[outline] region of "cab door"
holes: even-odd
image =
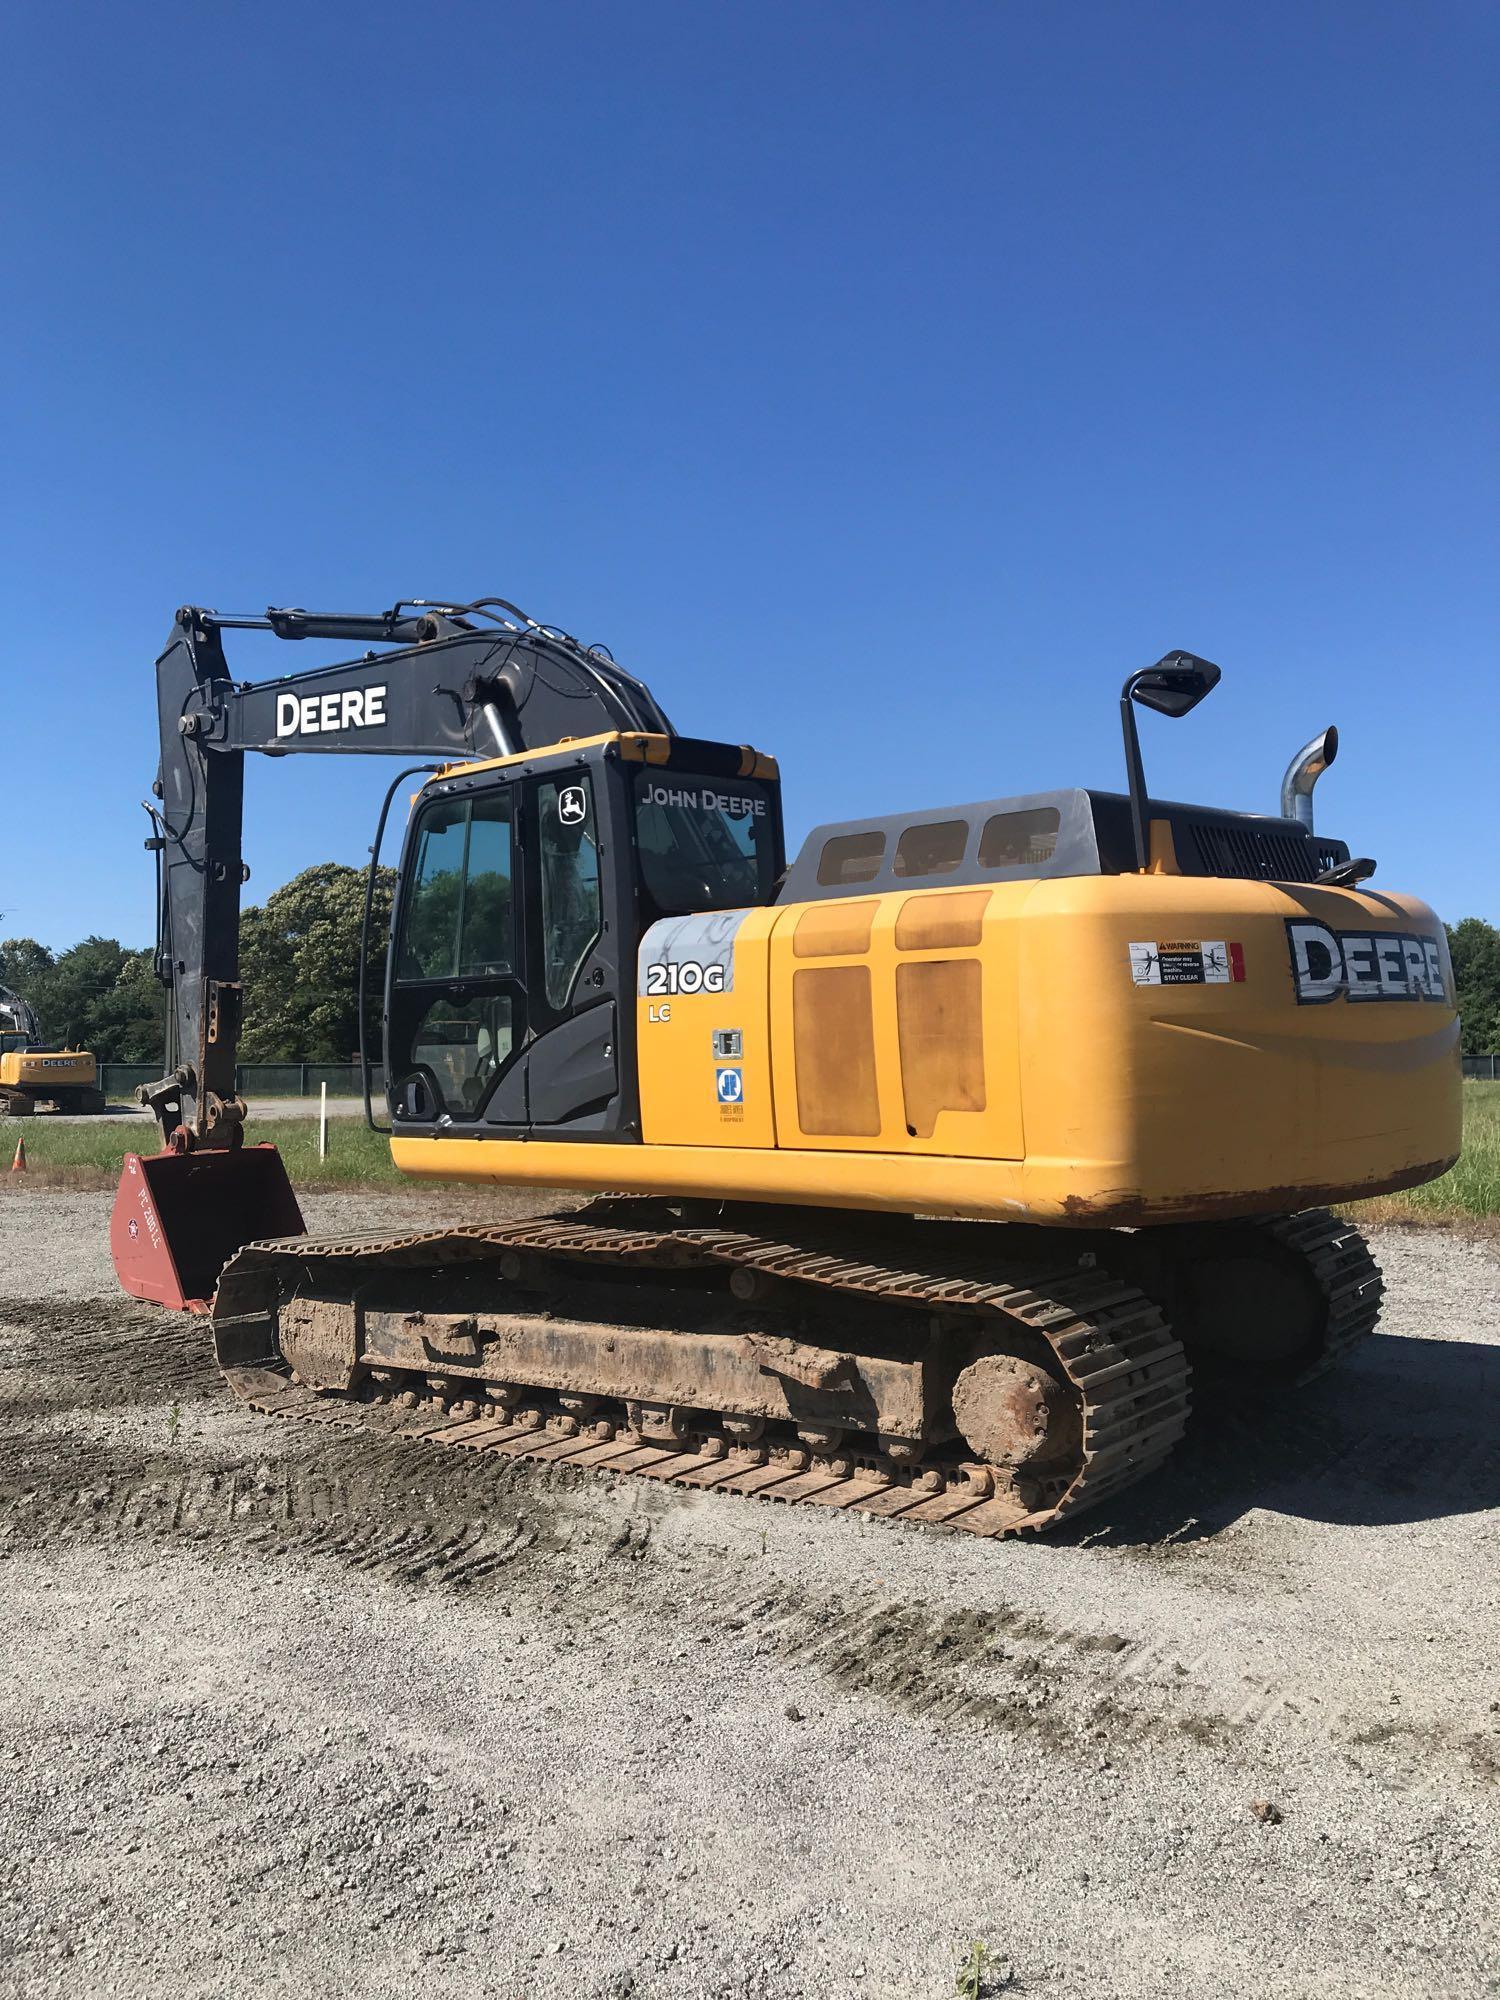
[[[392,1118],[403,1128],[462,1129],[481,1136],[628,1137],[637,1129],[629,1041],[622,1044],[622,952],[632,960],[635,923],[628,839],[607,840],[603,829],[625,809],[615,770],[572,758],[562,770],[524,768],[498,785],[489,776],[447,781],[422,801],[408,837],[388,988],[387,1043]]]
[[[619,949],[624,927],[610,912],[615,899],[610,869],[619,863],[601,834],[601,816],[608,812],[608,774],[600,767],[574,766],[529,778],[524,784],[525,866],[524,956],[528,970],[527,1045],[522,1057],[527,1123],[537,1137],[605,1136],[622,1125]]]
[[[518,896],[521,787],[511,784],[443,788],[420,805],[407,843],[391,953],[387,1005],[388,1094],[397,1127],[452,1127],[487,1122],[525,1129],[526,1113],[522,1058],[528,1035],[524,926]]]

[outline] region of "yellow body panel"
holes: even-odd
[[[770,1149],[775,1147],[769,1001],[770,940],[783,913],[775,907],[750,910],[735,937],[733,991],[723,994],[693,993],[638,1000],[638,1056],[644,1139],[649,1146]],[[720,1105],[715,1087],[714,1032],[739,1030],[743,1039],[743,1094],[738,1105]],[[590,1150],[618,1151],[612,1146]]]
[[[1019,1163],[995,1163],[859,1153],[771,1151],[748,1148],[607,1143],[408,1138],[393,1137],[392,1160],[401,1172],[416,1177],[601,1191],[626,1190],[684,1196],[981,1217],[1028,1219],[1021,1193],[1023,1175]]]
[[[1367,891],[1157,874],[1055,878],[752,910],[735,939],[730,990],[638,1001],[643,1144],[394,1138],[391,1153],[401,1171],[422,1176],[676,1193],[1068,1223],[1142,1223],[1292,1209],[1419,1183],[1450,1165],[1461,1145],[1458,1028],[1441,924],[1422,902]],[[1300,921],[1359,939],[1433,939],[1408,993],[1394,986],[1402,948],[1389,941],[1383,988],[1374,947],[1361,958],[1364,998],[1298,999],[1287,926]],[[740,1031],[738,1102],[720,1103],[715,1034]],[[1213,960],[1213,979],[1141,984],[1140,970],[1202,967]]]
[[[866,949],[837,950],[857,937],[828,932],[827,918],[851,905],[827,901],[784,912],[776,934],[771,995],[778,1135],[783,1146],[1016,1160],[1023,1158],[1016,924],[1007,920],[1005,900],[994,891],[969,889],[860,899],[870,914]],[[810,1092],[797,1044],[798,1001],[805,1010],[808,985],[823,973],[867,968],[875,1102],[862,1131],[848,1135],[827,1128],[838,1119],[817,1116],[819,1093]],[[947,1019],[939,1002],[924,1006],[922,991],[902,991],[903,982],[932,976],[928,969],[971,966],[977,1009],[972,1089],[954,1091],[973,1108],[947,1103],[923,1116],[909,1089],[913,1064],[904,1058],[914,1013],[919,1023],[925,1013],[939,1051],[965,1038],[970,1019]],[[829,1008],[839,1032],[828,1053],[837,1067],[860,1027],[858,1002]],[[912,930],[913,917],[928,917],[926,929]]]
[[[1462,1142],[1459,1032],[1442,926],[1426,904],[1372,892],[1160,875],[1062,879],[1035,885],[1022,922],[1020,977],[1028,1187],[1050,1210],[1105,1209],[1142,1220],[1226,1208],[1286,1209],[1404,1186],[1434,1177],[1456,1159]],[[1439,944],[1445,998],[1297,1003],[1286,924],[1309,919],[1342,934],[1431,935]],[[1122,986],[1122,967],[1133,941],[1220,940],[1242,948],[1244,980],[1212,985]]]
[[[73,1051],[53,1052],[26,1051],[0,1054],[0,1085],[23,1089],[44,1095],[52,1088],[93,1088],[96,1084],[96,1064],[93,1054]]]

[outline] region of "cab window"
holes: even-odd
[[[487,797],[437,800],[426,807],[418,827],[414,866],[405,894],[398,976],[402,979],[445,979],[502,975],[513,971],[511,818],[509,794],[497,792]]]
[[[603,929],[598,847],[591,784],[586,775],[542,782],[537,791],[540,842],[541,914],[543,941],[543,981],[547,1005],[555,1012],[565,1012],[576,977]]]
[[[775,860],[777,816],[770,788],[753,780],[737,778],[706,779],[659,767],[638,768],[634,778],[637,845],[642,886],[657,916],[736,908],[769,901]]]
[[[488,995],[460,1001],[439,997],[426,1010],[415,1027],[410,1062],[438,1092],[441,1107],[452,1115],[475,1114],[489,1094],[490,1087],[510,1056],[513,1044],[513,1003],[508,995]]]

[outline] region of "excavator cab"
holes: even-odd
[[[393,1129],[404,1136],[639,1138],[641,1117],[635,1058],[637,955],[642,933],[659,920],[770,903],[784,860],[779,785],[772,761],[742,747],[677,739],[615,736],[431,780],[414,806],[402,860],[384,1006],[388,1093]]]

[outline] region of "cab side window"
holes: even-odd
[[[544,986],[546,1003],[554,1013],[566,1012],[577,974],[602,933],[602,905],[598,846],[591,780],[584,774],[546,781],[537,787]]]

